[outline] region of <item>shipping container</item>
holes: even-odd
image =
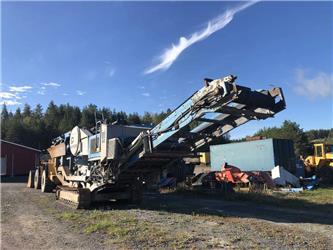
[[[267,139],[263,140],[259,140],[225,144],[210,146],[211,170],[214,171],[220,171],[222,164],[226,163],[238,167],[244,171],[269,171],[278,165],[283,167],[291,173],[295,173],[296,162],[293,144],[293,140],[277,139]]]

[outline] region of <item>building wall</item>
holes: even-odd
[[[30,149],[15,145],[2,141],[1,142],[1,162],[6,164],[6,171],[5,175],[10,176],[23,175],[27,175],[31,169],[32,171],[39,162],[39,152],[35,150]]]

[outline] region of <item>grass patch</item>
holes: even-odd
[[[65,212],[61,213],[58,217],[60,219],[62,219],[68,221],[77,222],[82,219],[82,215],[80,213],[76,212]]]
[[[149,248],[153,247],[162,248],[166,247],[177,248],[188,248],[195,238],[189,233],[180,232],[180,233],[171,232],[167,230],[163,222],[155,221],[151,221],[150,218],[144,218],[132,211],[119,210],[103,211],[96,210],[94,211],[87,211],[81,212],[77,211],[61,213],[58,217],[59,219],[73,223],[77,223],[81,225],[80,230],[87,234],[98,233],[108,234],[108,243],[118,245],[121,247],[134,247],[138,245],[144,248]],[[190,220],[186,218],[179,217],[177,220],[177,224],[182,225]]]
[[[133,209],[131,210],[119,210],[103,211],[99,210],[91,211],[78,211],[64,212],[60,214],[59,218],[70,223],[80,225],[74,228],[86,234],[94,234],[92,238],[101,239],[111,247],[123,249],[150,248],[176,249],[181,248],[236,248],[240,249],[255,248],[278,248],[280,245],[292,248],[313,248],[319,246],[319,250],[327,245],[327,239],[319,234],[315,237],[310,233],[304,232],[296,228],[264,222],[259,220],[234,217],[223,217],[214,215],[196,214],[188,215],[165,212],[161,213],[159,212]]]
[[[333,204],[333,188],[319,188],[313,191],[308,191],[298,194],[298,196],[296,196],[296,198],[305,200],[313,203],[320,204]]]
[[[278,192],[258,193],[236,193],[224,196],[225,199],[230,200],[235,200],[254,201],[268,204],[277,205],[282,205],[287,207],[296,208],[302,207],[308,205],[316,205],[333,204],[333,189],[322,188],[312,191],[304,191],[300,193],[282,193]]]
[[[227,247],[244,248],[277,248],[282,245],[292,248],[312,248],[322,242],[319,248],[326,247],[327,239],[320,235],[310,240],[311,234],[297,229],[256,220],[225,216],[205,214],[194,211],[190,214],[171,213],[163,210],[151,211],[140,209],[116,210],[81,210],[63,212],[57,217],[74,225],[75,229],[86,234],[94,234],[94,238],[102,237],[103,241],[114,248],[126,249],[139,248],[164,248],[168,249],[177,248],[223,248]],[[328,211],[332,208],[332,201],[333,189],[320,189],[313,191],[309,191],[298,194],[252,193],[239,193],[223,195],[218,193],[212,194],[206,192],[188,191],[183,190],[181,194],[209,198],[239,201],[246,201],[274,205],[283,207],[308,209],[307,205],[313,211],[318,211],[317,206]]]
[[[192,196],[198,196],[205,199],[217,199],[237,202],[242,201],[253,202],[263,204],[276,206],[280,206],[285,208],[298,209],[305,209],[309,208],[314,209],[314,211],[322,212],[331,211],[333,207],[333,188],[319,188],[313,191],[304,191],[300,193],[290,193],[272,192],[272,191],[260,193],[251,193],[242,192],[228,193],[224,193],[214,190],[204,190],[200,189],[194,190],[187,190],[181,189],[176,191],[175,193]]]

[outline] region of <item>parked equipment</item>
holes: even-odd
[[[51,159],[39,167],[34,174],[34,186],[45,192],[49,191],[56,185],[56,197],[79,208],[88,207],[91,202],[104,200],[123,199],[139,202],[142,197],[142,183],[154,173],[158,173],[169,166],[176,165],[182,169],[191,168],[195,159],[199,157],[197,152],[209,143],[216,142],[227,132],[251,120],[266,119],[285,109],[285,102],[281,88],[275,88],[268,90],[253,91],[249,88],[234,84],[236,77],[232,76],[214,80],[205,79],[205,86],[186,100],[158,125],[151,129],[141,127],[109,124],[102,122],[97,123],[94,130],[76,127],[54,140],[52,145],[48,150]],[[30,173],[30,182],[34,173]]]
[[[303,160],[307,176],[318,175],[321,180],[322,184],[323,183],[329,184],[327,183],[333,184],[333,144],[323,143],[315,143],[314,145],[313,143],[314,154],[307,157],[305,159],[301,158]]]
[[[333,167],[333,144],[322,143],[318,143],[313,145],[314,151],[314,155],[311,155],[305,158],[304,163],[306,167],[315,168],[323,167],[324,166],[328,166]]]

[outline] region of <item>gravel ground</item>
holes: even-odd
[[[333,249],[333,213],[326,213],[322,210],[316,211],[290,209],[246,202],[235,202],[176,194],[167,194],[147,193],[142,205],[138,207],[121,204],[98,204],[90,210],[73,210],[55,200],[54,194],[41,194],[39,190],[29,189],[22,183],[1,183],[1,249],[116,249],[123,248],[127,249],[146,248],[245,248],[294,249]]]
[[[62,223],[61,224],[55,215],[67,209],[56,202],[54,194],[41,194],[39,190],[25,188],[25,184],[19,183],[1,183],[1,248],[4,249],[90,249],[103,247],[101,243],[93,240],[92,236],[83,235],[78,232],[73,232],[69,225]]]

